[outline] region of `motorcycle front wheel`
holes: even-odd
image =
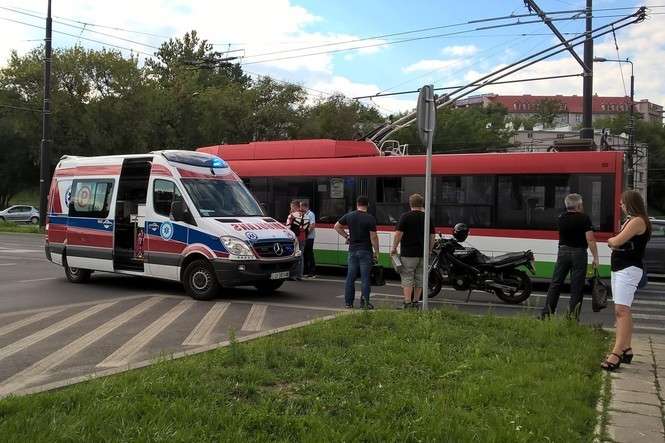
[[[443,283],[443,278],[440,271],[436,269],[432,269],[429,274],[428,281],[428,290],[429,288],[428,297],[431,298],[436,296],[440,293]]]
[[[519,304],[528,299],[531,294],[532,286],[531,278],[524,272],[519,270],[512,270],[504,273],[503,282],[504,284],[517,287],[516,291],[507,293],[500,289],[494,289],[495,295],[501,300],[509,304]]]

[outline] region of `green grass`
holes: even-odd
[[[590,442],[597,417],[595,406],[601,391],[602,378],[598,366],[608,342],[604,332],[559,320],[541,322],[530,318],[475,317],[448,310],[426,313],[383,311],[344,316],[292,331],[174,361],[163,362],[148,368],[80,384],[57,391],[0,400],[0,435],[3,441],[55,442],[60,441],[329,441],[566,442]]]
[[[38,225],[28,224],[21,224],[5,222],[0,222],[0,232],[28,233],[33,233],[37,234],[42,232]]]

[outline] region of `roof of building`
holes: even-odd
[[[507,108],[509,112],[535,112],[537,104],[545,99],[552,99],[560,101],[563,105],[566,112],[573,113],[582,113],[583,105],[582,100],[582,96],[568,96],[558,95],[550,96],[528,95],[487,95],[486,99],[493,103],[497,103],[501,104]],[[605,97],[594,95],[592,101],[592,113],[614,113],[628,111],[630,106],[630,97]]]

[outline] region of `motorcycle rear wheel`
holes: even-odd
[[[516,292],[512,293],[506,293],[500,289],[494,289],[495,295],[501,300],[509,304],[519,304],[528,299],[531,294],[532,286],[531,278],[524,272],[519,270],[512,270],[504,273],[504,278],[503,280],[505,284],[514,284],[518,288]]]
[[[436,270],[437,269],[432,269],[429,274],[428,281],[428,297],[431,298],[436,297],[440,293],[443,283],[443,278],[440,271]]]

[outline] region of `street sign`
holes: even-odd
[[[416,119],[418,131],[418,134],[424,146],[426,146],[430,143],[430,139],[433,138],[436,119],[436,109],[434,101],[434,93],[432,85],[425,85],[420,90],[418,98],[416,113]]]
[[[428,310],[428,298],[429,286],[428,282],[429,270],[430,246],[431,195],[431,181],[432,145],[436,120],[436,110],[433,85],[425,85],[420,90],[417,106],[416,117],[418,133],[422,142],[427,148],[425,183],[425,215],[424,238],[423,265],[423,301],[422,310]]]

